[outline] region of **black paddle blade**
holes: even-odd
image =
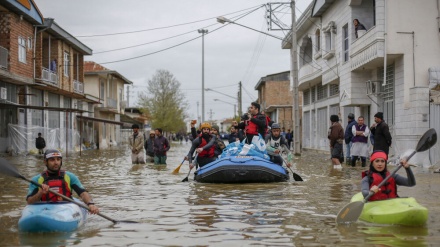
[[[364,206],[364,202],[362,201],[358,201],[350,203],[343,208],[341,209],[336,218],[336,223],[339,224],[356,222],[361,214]]]
[[[136,221],[134,221],[123,220],[121,221],[116,221],[114,222],[115,224],[120,223],[140,223]]]
[[[189,181],[188,176],[184,178],[181,182],[185,182]]]
[[[8,176],[19,178],[21,178],[23,177],[18,171],[15,166],[11,165],[9,161],[5,159],[1,158],[0,159],[0,173],[2,173]]]
[[[416,148],[416,152],[422,152],[427,150],[431,148],[437,141],[437,134],[435,130],[435,129],[432,128],[427,131],[424,134],[419,141]]]
[[[301,178],[302,177],[297,174],[293,172],[293,177],[295,181],[303,181],[303,179]]]

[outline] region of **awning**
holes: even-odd
[[[111,124],[120,125],[124,125],[124,123],[122,122],[114,121],[100,118],[96,118],[83,116],[75,116],[79,119],[82,120],[86,120],[100,122]]]
[[[51,107],[38,106],[26,105],[25,105],[10,103],[0,103],[0,108],[11,108],[13,107],[29,109],[44,110],[52,111],[67,112],[77,112],[79,113],[88,112],[88,111],[72,108]]]

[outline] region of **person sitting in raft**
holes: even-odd
[[[62,162],[62,155],[58,150],[52,149],[47,149],[44,155],[44,163],[47,169],[43,172],[33,177],[32,180],[40,184],[41,184],[42,189],[31,183],[29,187],[28,194],[26,199],[28,204],[32,204],[39,201],[61,201],[64,199],[54,194],[49,192],[49,188],[53,189],[63,195],[72,198],[72,192],[75,191],[83,201],[84,203],[88,205],[92,214],[96,214],[99,213],[99,208],[94,204],[90,195],[81,183],[77,176],[70,172],[61,170]]]
[[[202,132],[193,142],[190,150],[187,156],[185,156],[185,160],[189,160],[190,164],[190,169],[194,168],[193,167],[192,160],[192,156],[195,150],[198,153],[197,162],[199,165],[201,167],[213,161],[218,157],[215,156],[215,152],[216,144],[215,146],[216,136],[211,134],[210,133],[211,129],[211,125],[206,122],[201,124],[200,128],[201,128]]]
[[[281,156],[280,156],[282,151],[289,153],[289,149],[287,148],[288,144],[285,138],[281,134],[281,129],[278,123],[273,123],[271,129],[271,133],[267,135],[266,135],[265,139],[266,145],[266,149],[270,158],[270,161],[279,165],[282,166],[283,162],[283,160]],[[290,167],[290,160],[288,160],[287,166]]]
[[[387,171],[387,154],[383,151],[376,151],[371,155],[370,160],[370,169],[363,174],[363,178],[361,182],[362,193],[365,199],[368,195],[371,190],[374,194],[369,199],[369,201],[381,200],[398,197],[397,192],[397,185],[412,187],[416,184],[415,178],[410,166],[405,159],[401,159],[400,162],[405,169],[407,174],[407,178],[397,174],[395,174],[391,177],[388,180],[381,188],[378,188],[378,185],[391,173]]]
[[[219,126],[214,124],[211,129],[211,135],[215,135],[216,136],[215,147],[215,155],[216,159],[219,155],[221,155],[226,146],[221,138],[221,137],[219,133]]]

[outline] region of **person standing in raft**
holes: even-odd
[[[259,133],[263,139],[265,136],[268,124],[266,118],[266,116],[260,113],[260,104],[256,103],[257,102],[252,102],[248,113],[242,116],[242,121],[239,123],[238,128],[240,129],[244,129],[246,134],[246,144],[251,144],[254,136],[258,137]]]
[[[397,192],[397,185],[412,187],[417,184],[413,173],[409,165],[405,159],[401,159],[400,162],[405,169],[407,174],[407,178],[397,174],[395,174],[391,177],[388,180],[383,186],[379,188],[378,185],[390,174],[387,169],[387,161],[388,157],[386,153],[382,151],[376,151],[371,155],[370,160],[371,161],[369,170],[363,173],[363,178],[361,182],[362,193],[365,199],[368,195],[371,190],[375,194],[369,198],[369,201],[381,200],[398,197]]]

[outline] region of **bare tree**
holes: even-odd
[[[184,95],[180,89],[180,82],[175,78],[173,74],[166,70],[158,70],[148,82],[147,92],[139,94],[139,105],[144,108],[144,112],[148,112],[152,119],[151,123],[154,128],[161,128],[165,131],[170,132],[176,132],[186,127],[184,121],[186,117],[186,110],[188,104]]]

